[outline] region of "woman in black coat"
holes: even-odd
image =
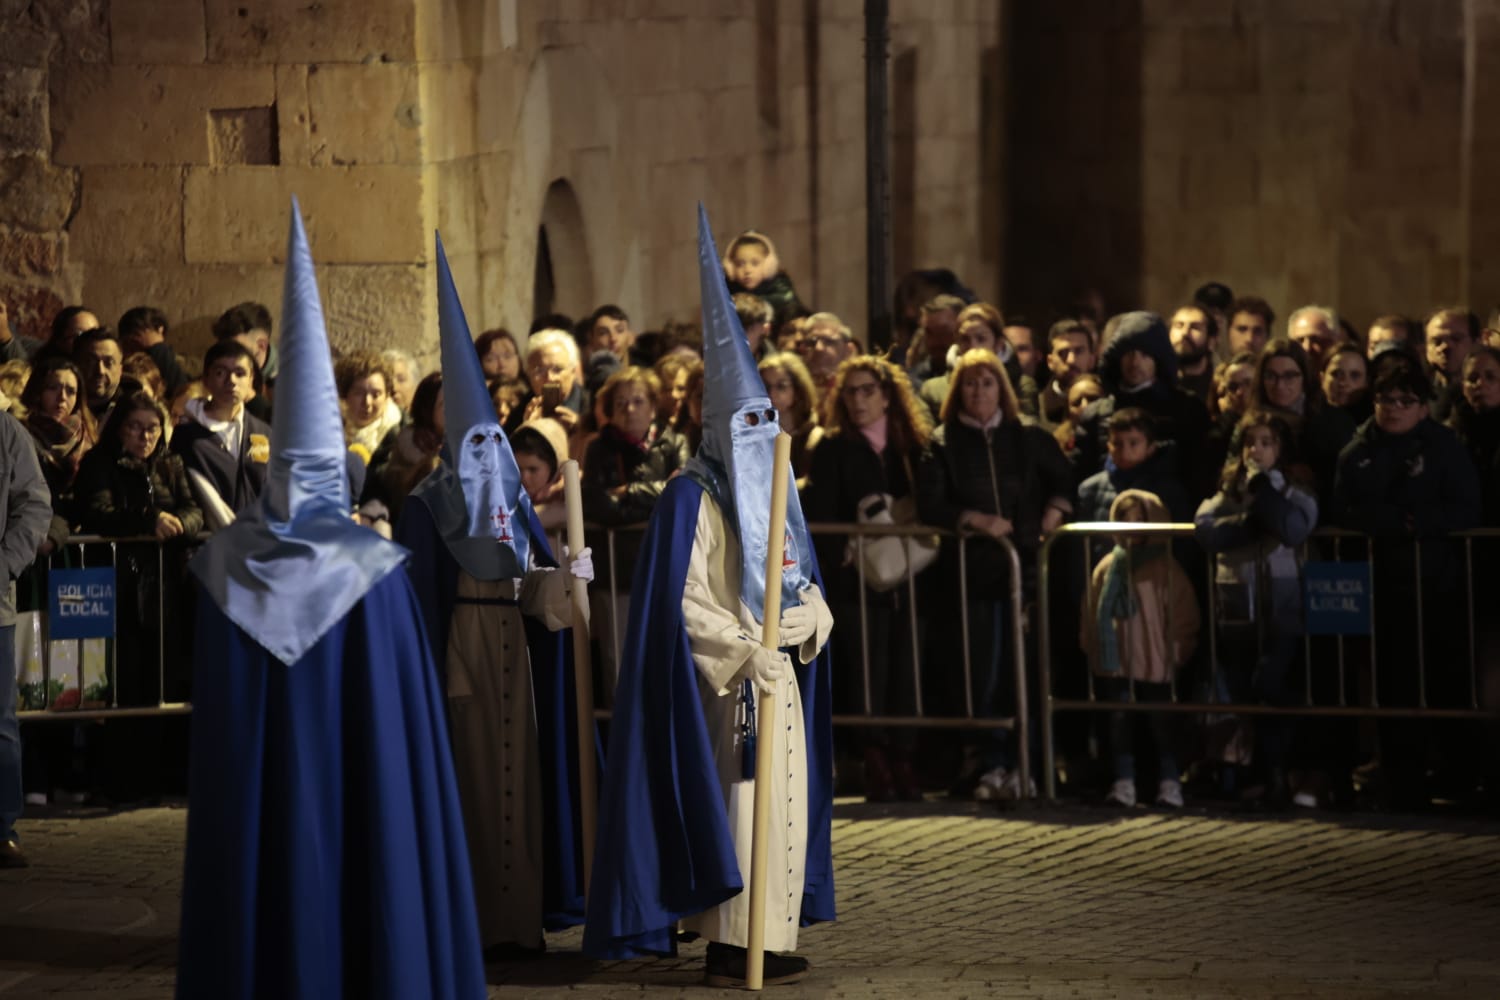
[[[829,421],[822,439],[813,450],[808,486],[803,494],[804,514],[810,523],[858,524],[861,505],[907,503],[914,510],[915,473],[931,430],[926,408],[915,396],[904,373],[881,357],[859,356],[842,362],[836,373],[827,410]],[[915,712],[913,646],[922,642],[923,613],[918,605],[917,634],[913,636],[908,591],[904,582],[883,593],[864,586],[864,624],[868,630],[867,648],[861,624],[858,546],[840,535],[816,535],[815,543],[829,603],[840,626],[834,649],[837,711],[865,712],[864,663],[867,649],[870,681],[868,706],[875,715]],[[921,798],[921,789],[910,760],[910,730],[873,730],[865,752],[866,797],[873,801]]]
[[[972,350],[961,356],[951,375],[950,388],[919,479],[918,496],[924,522],[969,534],[965,554],[972,693],[975,715],[1003,717],[1015,714],[1013,644],[1007,637],[1018,624],[1010,620],[1011,563],[999,539],[1007,539],[1017,549],[1023,569],[1024,603],[1034,599],[1034,582],[1030,576],[1043,535],[1055,530],[1072,510],[1072,468],[1052,434],[1022,420],[1014,391],[999,357],[986,350]],[[979,759],[970,765],[976,798],[1019,798],[1023,785],[1008,732],[1001,731],[972,749]],[[941,693],[950,712],[964,709],[959,642],[961,638],[958,592],[940,603],[952,618],[936,630],[938,635],[957,636],[943,661],[956,664]],[[958,580],[957,542],[945,545],[943,580]],[[1031,703],[1042,695],[1032,687]]]

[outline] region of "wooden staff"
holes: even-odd
[[[776,728],[777,696],[773,693],[761,693],[757,701],[756,729],[757,733],[746,973],[746,985],[749,990],[762,990],[764,977],[765,901],[771,783],[769,776],[775,763],[773,751]],[[763,647],[773,651],[779,649],[779,621],[781,610],[781,584],[785,537],[785,517],[792,439],[783,431],[776,438],[770,517],[768,524],[762,640]],[[753,553],[742,553],[742,558],[753,558]]]
[[[585,900],[590,882],[596,835],[597,780],[594,737],[590,634],[588,615],[588,587],[575,579],[572,586],[573,618],[573,648],[578,755],[578,778],[583,847],[583,875]],[[569,552],[575,555],[585,547],[581,493],[578,462],[570,459],[562,464],[567,521],[567,541]]]

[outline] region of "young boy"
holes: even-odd
[[[1107,460],[1103,470],[1085,479],[1079,490],[1078,521],[1105,521],[1116,498],[1127,489],[1139,489],[1155,494],[1166,507],[1175,523],[1190,521],[1193,511],[1181,486],[1171,443],[1157,443],[1154,419],[1144,410],[1132,407],[1119,410],[1110,416],[1107,431]]]
[[[245,405],[254,395],[255,360],[249,348],[235,338],[226,338],[216,341],[205,354],[203,381],[208,395],[186,402],[184,423],[177,428],[171,440],[171,450],[181,457],[210,529],[222,528],[226,511],[231,517],[250,506],[258,497],[264,484],[270,451],[270,426],[247,411]]]

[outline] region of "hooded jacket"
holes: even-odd
[[[772,328],[773,332],[789,319],[811,312],[800,300],[790,279],[783,270],[774,244],[767,235],[752,229],[742,233],[730,243],[722,258],[722,262],[730,294],[750,293],[764,300],[773,310]],[[768,276],[754,288],[746,288],[735,280],[731,272],[731,255],[736,244],[748,240],[760,243],[766,251],[765,270]]]
[[[1118,410],[1133,407],[1145,410],[1156,421],[1156,440],[1176,442],[1181,468],[1197,469],[1210,424],[1205,404],[1177,386],[1178,361],[1165,325],[1157,314],[1140,311],[1126,314],[1101,354],[1098,371],[1107,395],[1091,404],[1083,413],[1078,432],[1076,461],[1080,479],[1101,470],[1106,452],[1108,419]],[[1144,388],[1130,389],[1123,385],[1122,360],[1129,351],[1142,351],[1156,363],[1156,378]]]

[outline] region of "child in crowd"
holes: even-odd
[[[1220,683],[1232,701],[1241,701],[1252,695],[1265,704],[1287,706],[1295,701],[1292,679],[1302,631],[1301,563],[1297,549],[1317,525],[1318,506],[1311,486],[1298,482],[1299,473],[1290,462],[1293,433],[1283,418],[1267,411],[1254,410],[1241,419],[1235,436],[1238,450],[1226,463],[1219,491],[1200,506],[1195,517],[1196,535],[1204,550],[1216,554],[1215,591],[1219,635]],[[1288,803],[1287,765],[1293,728],[1286,717],[1269,715],[1257,719],[1255,729],[1267,803],[1278,808]]]
[[[1174,677],[1196,649],[1200,625],[1198,606],[1191,582],[1172,554],[1167,538],[1120,536],[1113,550],[1098,563],[1092,574],[1082,614],[1082,644],[1088,656],[1100,701],[1139,702],[1170,700]],[[1115,779],[1105,801],[1126,807],[1137,802],[1133,721],[1140,713],[1118,711],[1110,714],[1110,741]],[[1147,717],[1158,760],[1156,804],[1174,808],[1184,805],[1169,713],[1150,712]],[[1111,521],[1165,523],[1172,520],[1159,497],[1143,490],[1127,489],[1114,500],[1108,516]]]
[[[551,535],[566,525],[566,510],[560,466],[569,459],[568,438],[560,423],[549,418],[538,418],[522,425],[510,438],[511,448],[519,468],[522,485],[528,495],[540,523]],[[554,551],[561,552],[561,546],[554,546]]]
[[[746,230],[732,241],[725,252],[722,261],[730,293],[751,293],[766,302],[773,309],[773,325],[779,327],[791,317],[809,312],[800,301],[790,279],[783,270],[773,243],[767,235],[754,230]]]
[[[1077,376],[1067,392],[1067,411],[1063,419],[1052,432],[1066,456],[1072,461],[1077,451],[1076,434],[1082,414],[1089,404],[1102,397],[1104,393],[1102,382],[1096,374],[1086,373]]]
[[[1113,413],[1109,418],[1107,434],[1107,459],[1103,470],[1088,477],[1079,488],[1078,518],[1081,522],[1110,520],[1109,513],[1119,495],[1130,489],[1146,491],[1159,498],[1171,515],[1168,520],[1180,522],[1189,520],[1191,510],[1176,467],[1174,450],[1171,443],[1159,443],[1156,438],[1155,423],[1151,415],[1141,408],[1127,407]]]

